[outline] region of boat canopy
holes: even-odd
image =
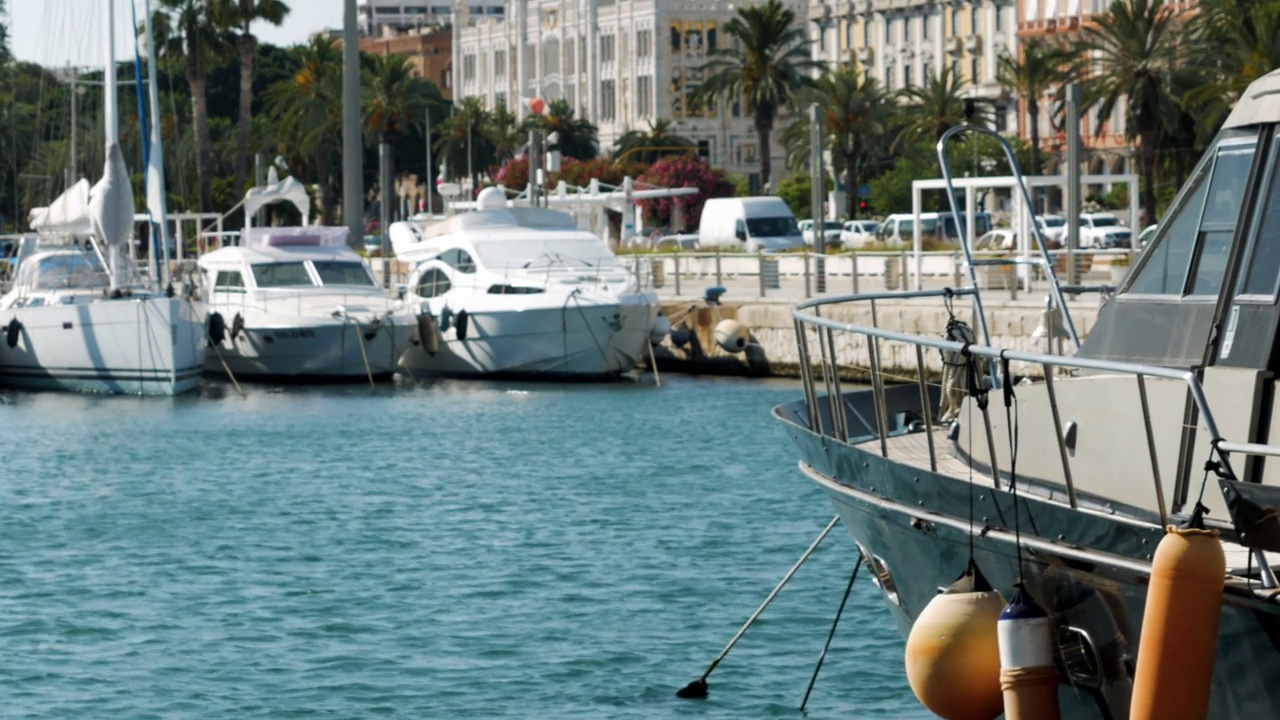
[[[252,188],[247,192],[243,203],[247,219],[251,222],[258,210],[265,206],[278,202],[290,202],[300,211],[303,224],[308,221],[310,209],[310,197],[305,186],[293,176],[286,177],[283,181],[278,179],[275,168],[270,168],[267,186]]]
[[[298,227],[294,226],[282,227],[265,226],[245,228],[241,234],[240,247],[255,249],[293,247],[346,247],[349,233],[348,228],[324,226]]]
[[[109,284],[109,278],[96,253],[91,250],[61,250],[52,252],[38,253],[20,264],[15,285],[30,290],[86,289],[106,288]]]

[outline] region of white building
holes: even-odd
[[[1005,53],[1018,53],[1018,9],[1015,0],[972,0],[944,3],[931,0],[821,0],[809,4],[810,31],[815,59],[831,63],[853,64],[890,91],[924,83],[924,78],[935,76],[948,67],[968,85],[972,95],[996,101],[996,131],[1016,131],[1016,98],[1008,97],[997,81],[998,58]]]
[[[356,0],[361,32],[366,35],[392,34],[435,25],[444,25],[449,23],[454,4],[452,0]],[[505,5],[504,0],[464,0],[472,17],[490,17],[501,16]]]
[[[712,165],[747,177],[758,172],[759,145],[751,120],[736,101],[719,107],[699,107],[688,102],[691,93],[702,83],[700,69],[710,52],[725,42],[719,30],[733,15],[734,0],[510,0],[503,17],[478,17],[460,3],[454,14],[454,97],[481,96],[489,108],[502,104],[525,113],[521,99],[536,97],[549,101],[563,99],[599,128],[601,148],[606,151],[627,131],[648,129],[647,123],[664,117],[673,121],[675,132],[694,141]],[[776,142],[782,124],[774,132],[774,176],[782,175],[782,152]],[[802,23],[807,10],[800,0],[788,0]]]

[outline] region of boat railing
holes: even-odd
[[[349,293],[335,292],[331,287],[321,287],[311,286],[304,289],[274,288],[246,289],[242,292],[230,293],[220,290],[218,305],[245,310],[252,310],[265,313],[271,312],[273,307],[279,308],[282,302],[293,302],[295,314],[302,315],[304,308],[317,310],[316,314],[332,314],[339,317],[339,306],[344,308],[353,303],[367,303],[371,299],[387,299],[378,288],[370,286],[370,292],[362,293]],[[327,309],[320,302],[324,299],[332,300],[333,306]]]
[[[1280,447],[1228,442],[1221,434],[1199,377],[1192,371],[1152,365],[1002,349],[978,341],[966,342],[881,328],[879,307],[883,301],[936,300],[948,302],[977,294],[974,289],[883,292],[814,299],[797,305],[793,311],[808,425],[815,432],[842,442],[877,442],[881,456],[890,457],[892,434],[909,430],[891,427],[886,392],[892,386],[917,385],[929,465],[936,472],[941,452],[934,442],[934,431],[940,427],[930,395],[933,370],[926,361],[926,351],[937,351],[940,358],[980,359],[990,370],[989,378],[970,377],[969,382],[997,392],[1007,380],[997,369],[1006,361],[1014,370],[1012,377],[1030,377],[1030,368],[1038,368],[1047,396],[1047,408],[1055,435],[1067,500],[1072,508],[1080,507],[1076,484],[1072,479],[1070,432],[1059,411],[1055,378],[1091,373],[1123,374],[1135,378],[1138,395],[1133,400],[1140,412],[1159,522],[1167,525],[1170,515],[1183,512],[1181,504],[1169,507],[1162,480],[1148,381],[1155,378],[1182,384],[1207,437],[1210,458],[1216,454],[1222,474],[1230,479],[1238,478],[1232,468],[1231,456],[1280,456]],[[873,417],[853,417],[868,432],[854,432],[841,384],[841,370],[858,365],[849,356],[859,348],[858,337],[865,346]],[[1004,441],[995,436],[989,420],[975,425],[977,433],[985,427],[991,477],[998,488],[1001,476],[994,447]],[[871,325],[843,322],[832,317],[836,307],[860,306],[869,310]],[[1192,457],[1195,441],[1195,425],[1184,425],[1179,446],[1179,459]],[[1184,487],[1196,470],[1190,461],[1179,461],[1174,487]],[[885,356],[895,345],[908,351],[893,353],[899,362],[899,369],[886,368]],[[1080,289],[1062,285],[1064,294]]]

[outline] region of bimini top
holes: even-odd
[[[1267,123],[1280,123],[1280,70],[1276,70],[1252,82],[1240,98],[1224,124],[1224,129]]]
[[[312,226],[308,227],[275,227],[268,226],[246,228],[241,232],[240,247],[251,249],[306,247],[346,247],[349,230],[345,227]]]

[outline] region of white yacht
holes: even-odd
[[[410,372],[445,376],[517,376],[556,379],[604,379],[633,370],[645,349],[659,308],[655,293],[641,291],[635,279],[597,235],[578,229],[567,213],[537,207],[508,207],[502,190],[489,187],[479,194],[475,210],[430,223],[411,221],[391,224],[390,234],[396,257],[412,266],[404,297],[421,318],[418,341],[407,349],[402,362]]]
[[[0,384],[10,387],[160,395],[176,395],[196,388],[204,361],[203,312],[193,301],[144,286],[128,249],[134,222],[134,198],[118,142],[117,103],[114,83],[104,88],[105,163],[103,177],[91,190],[85,180],[76,184],[52,205],[33,215],[33,225],[42,235],[26,245],[11,289],[0,300],[0,322],[5,328],[5,343],[0,348]],[[105,67],[115,68],[112,23],[106,22]],[[112,17],[112,3],[108,0],[106,17]]]
[[[231,373],[236,379],[313,382],[334,382],[390,379],[416,327],[416,317],[382,290],[358,254],[347,246],[348,229],[333,227],[252,227],[242,232],[239,246],[229,246],[204,254],[197,260],[209,312],[209,351],[205,367],[209,373]]]

